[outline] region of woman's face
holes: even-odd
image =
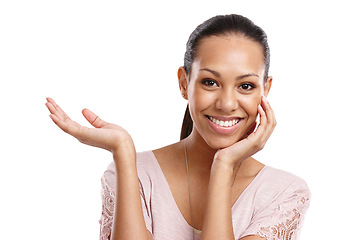
[[[264,73],[265,67],[263,54],[261,45],[249,39],[236,35],[229,36],[213,36],[205,38],[200,41],[195,60],[192,65],[191,76],[186,75],[184,68],[179,76],[180,87],[188,100],[190,113],[194,123],[193,134],[200,135],[209,146],[214,149],[218,149],[227,147],[242,139],[253,125],[257,115],[257,107],[261,100],[262,95],[267,95],[270,89],[272,80],[270,77],[264,86]]]

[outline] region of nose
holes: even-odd
[[[223,91],[219,92],[216,103],[216,107],[218,110],[222,110],[223,112],[228,114],[233,112],[234,111],[239,107],[238,103],[238,99],[236,98],[236,94],[233,89],[229,89],[225,90],[225,88]]]

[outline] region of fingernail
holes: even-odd
[[[262,96],[264,101],[267,102],[269,101],[267,100],[266,96],[262,95],[264,96]]]

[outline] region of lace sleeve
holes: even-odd
[[[297,240],[304,220],[306,210],[308,209],[310,201],[310,192],[305,182],[300,187],[298,182],[297,184],[297,189],[289,193],[289,191],[285,191],[267,207],[260,212],[256,217],[255,215],[251,224],[247,230],[247,235],[257,235],[268,240]]]
[[[102,202],[102,213],[100,221],[100,240],[109,240],[111,235],[111,230],[113,221],[114,209],[115,195],[112,188],[109,185],[106,180],[105,175],[101,178],[102,192],[101,190]]]

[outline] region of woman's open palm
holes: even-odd
[[[74,121],[70,119],[64,111],[57,105],[53,99],[47,97],[47,101],[46,105],[50,112],[50,117],[57,126],[65,132],[71,135],[77,139],[82,143],[93,146],[105,149],[114,152],[118,150],[123,147],[128,151],[130,147],[134,152],[135,150],[134,145],[131,137],[126,130],[119,126],[111,123],[106,122],[101,119],[94,113],[87,109],[83,109],[82,112],[83,115],[90,124],[96,128],[89,128],[81,125]]]

